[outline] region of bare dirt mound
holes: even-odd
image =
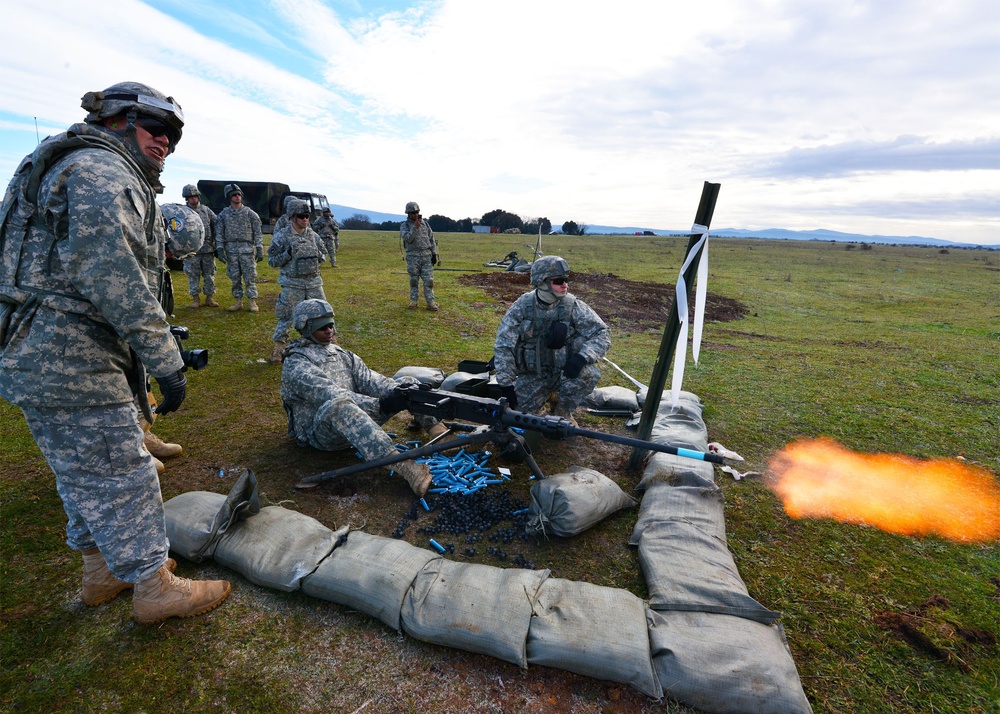
[[[610,273],[592,274],[573,272],[570,276],[570,291],[583,300],[619,332],[638,332],[662,329],[668,319],[675,292],[675,285],[627,280]],[[481,288],[507,307],[521,295],[532,289],[528,274],[502,271],[461,275],[459,282]],[[706,304],[706,321],[724,322],[742,319],[750,310],[739,301],[708,292]]]

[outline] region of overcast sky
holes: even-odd
[[[700,0],[623,0],[599,3],[582,0],[435,1],[248,0],[238,3],[213,0],[36,0],[4,15],[0,39],[0,173],[4,182],[37,140],[82,119],[81,95],[123,80],[142,81],[178,98],[186,114],[185,136],[164,171],[165,201],[180,200],[181,186],[202,179],[271,180],[326,194],[333,203],[399,214],[408,200],[418,200],[425,214],[476,218],[495,208],[561,222],[685,230],[690,227],[704,180],[722,183],[713,226],[737,228],[829,229],[863,234],[916,235],[966,242],[1000,244],[1000,4],[994,0]]]

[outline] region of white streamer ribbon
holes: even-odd
[[[699,359],[707,294],[708,266],[708,249],[709,227],[694,224],[691,232],[694,236],[700,234],[700,238],[688,253],[679,273],[675,288],[676,302],[680,326],[675,352],[671,390],[671,406],[676,409],[683,380],[688,337],[688,291],[684,276],[695,256],[701,256],[697,267],[696,296],[692,341],[692,355],[696,365]]]

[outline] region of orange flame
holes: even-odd
[[[949,459],[921,460],[896,454],[862,454],[851,452],[832,440],[824,438],[796,442],[785,447],[772,458],[770,468],[775,477],[770,487],[782,500],[786,511],[790,517],[832,518],[844,522],[871,525],[886,531],[906,535],[925,535],[934,533],[954,541],[988,541],[1000,538],[1000,485],[990,471]]]

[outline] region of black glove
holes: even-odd
[[[397,386],[390,394],[379,399],[379,406],[381,414],[389,415],[393,415],[407,408],[408,402],[401,389]]]
[[[562,348],[566,344],[569,332],[569,327],[567,323],[563,322],[553,322],[550,326],[547,336],[545,346],[550,349],[556,350]]]
[[[157,405],[156,414],[161,415],[166,414],[177,410],[185,399],[186,395],[186,377],[180,370],[168,376],[155,378],[163,397],[162,401]]]
[[[502,397],[506,398],[510,408],[516,409],[518,405],[518,401],[516,392],[514,386],[500,386],[500,390]]]
[[[585,358],[580,353],[575,353],[569,357],[564,367],[563,372],[564,376],[573,379],[578,377],[583,368],[587,363]]]
[[[436,252],[432,252],[432,257],[431,255],[432,261],[432,265],[438,265],[439,261],[438,256]]]
[[[263,249],[261,246],[257,246],[255,252],[255,258],[257,263],[262,262],[264,258]]]
[[[223,264],[227,264],[227,261],[224,248],[220,247],[216,249],[216,256]]]

